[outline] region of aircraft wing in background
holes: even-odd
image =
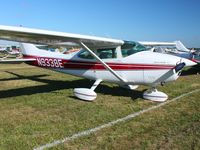
[[[139,43],[145,46],[176,46],[176,43],[174,42],[153,42],[143,41],[139,41]]]
[[[159,46],[175,46],[177,50],[185,52],[190,52],[190,50],[185,47],[181,41],[167,42],[153,42],[143,41],[138,42],[146,46],[150,46],[154,47]]]

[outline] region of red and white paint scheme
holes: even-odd
[[[169,97],[164,93],[156,90],[156,85],[176,80],[179,76],[181,71],[184,66],[192,66],[196,64],[192,61],[186,59],[166,54],[156,53],[149,51],[142,45],[136,42],[119,40],[113,39],[82,35],[51,31],[18,27],[4,26],[0,26],[0,39],[11,40],[21,42],[21,48],[24,59],[19,59],[14,61],[23,61],[28,63],[28,64],[64,73],[82,77],[96,81],[90,89],[82,88],[78,88],[74,89],[74,95],[80,99],[90,101],[94,100],[97,96],[94,90],[102,81],[106,81],[118,84],[129,89],[134,89],[138,87],[137,85],[148,85],[152,88],[144,93],[143,97],[149,100],[163,102]],[[82,49],[76,52],[68,54],[57,53],[38,49],[35,45],[26,43],[49,44],[55,44],[65,42],[79,44]],[[0,62],[13,62],[13,60],[1,60]]]

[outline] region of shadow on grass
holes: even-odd
[[[131,97],[133,100],[138,98],[142,98],[143,91],[131,90],[125,89],[118,86],[112,87],[110,87],[106,85],[101,85],[95,90],[97,93],[101,93],[107,95],[118,96]]]
[[[82,87],[85,88],[90,88],[94,82],[86,79],[81,79],[73,81],[64,81],[45,79],[41,79],[41,77],[45,77],[50,75],[43,75],[25,76],[21,75],[11,72],[6,71],[9,73],[16,76],[16,77],[11,78],[7,79],[1,79],[0,81],[6,81],[19,80],[26,79],[43,83],[47,83],[45,85],[41,85],[30,87],[25,87],[16,89],[12,89],[3,91],[0,91],[0,98],[6,98],[18,96],[29,95],[41,93],[45,93],[52,92],[57,90],[70,89]],[[121,88],[117,86],[113,87],[110,87],[106,85],[99,85],[95,91],[98,93],[101,93],[107,95],[120,96],[131,97],[132,99],[141,98],[142,96],[142,91],[138,91],[128,90]]]
[[[194,66],[190,68],[186,69],[188,70],[183,70],[181,74],[181,76],[185,76],[189,75],[200,74],[200,65],[195,65],[197,66]]]

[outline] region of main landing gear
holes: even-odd
[[[102,80],[98,79],[99,80],[96,80],[92,87],[90,89],[86,88],[75,88],[74,91],[74,95],[78,98],[82,100],[88,101],[92,101],[96,99],[97,95],[95,91],[94,93],[94,91],[99,84],[100,84]]]
[[[164,93],[159,91],[154,87],[148,90],[143,93],[143,98],[149,100],[157,102],[163,102],[167,100],[168,98],[168,96]]]
[[[98,85],[103,81],[99,79],[95,81],[95,82],[90,89],[88,88],[75,88],[74,91],[74,95],[78,98],[82,100],[88,101],[92,101],[96,99],[97,95],[95,91],[94,91]],[[167,100],[168,98],[168,96],[164,93],[159,91],[154,87],[148,90],[143,93],[143,98],[149,100],[157,102],[163,102]],[[133,86],[123,86],[123,88],[130,89],[134,89],[138,87],[137,85]]]

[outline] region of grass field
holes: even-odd
[[[0,149],[6,150],[13,149],[31,149],[74,134],[75,133],[95,127],[128,115],[135,112],[158,104],[151,102],[142,99],[142,92],[148,87],[142,86],[135,91],[124,90],[113,84],[105,83],[101,84],[97,89],[98,97],[94,102],[84,102],[77,99],[73,96],[73,88],[80,87],[90,87],[94,81],[89,81],[84,79],[33,67],[23,64],[18,65],[0,65]],[[179,101],[173,102],[160,108],[137,117],[134,119],[102,130],[88,136],[82,137],[77,139],[57,146],[49,149],[82,149],[86,150],[93,149],[200,149],[200,93],[198,92],[182,98]],[[185,71],[181,77],[175,82],[170,83],[163,87],[158,87],[158,89],[168,94],[170,99],[174,98],[180,95],[200,88],[200,75],[195,75],[199,70],[191,69]]]

